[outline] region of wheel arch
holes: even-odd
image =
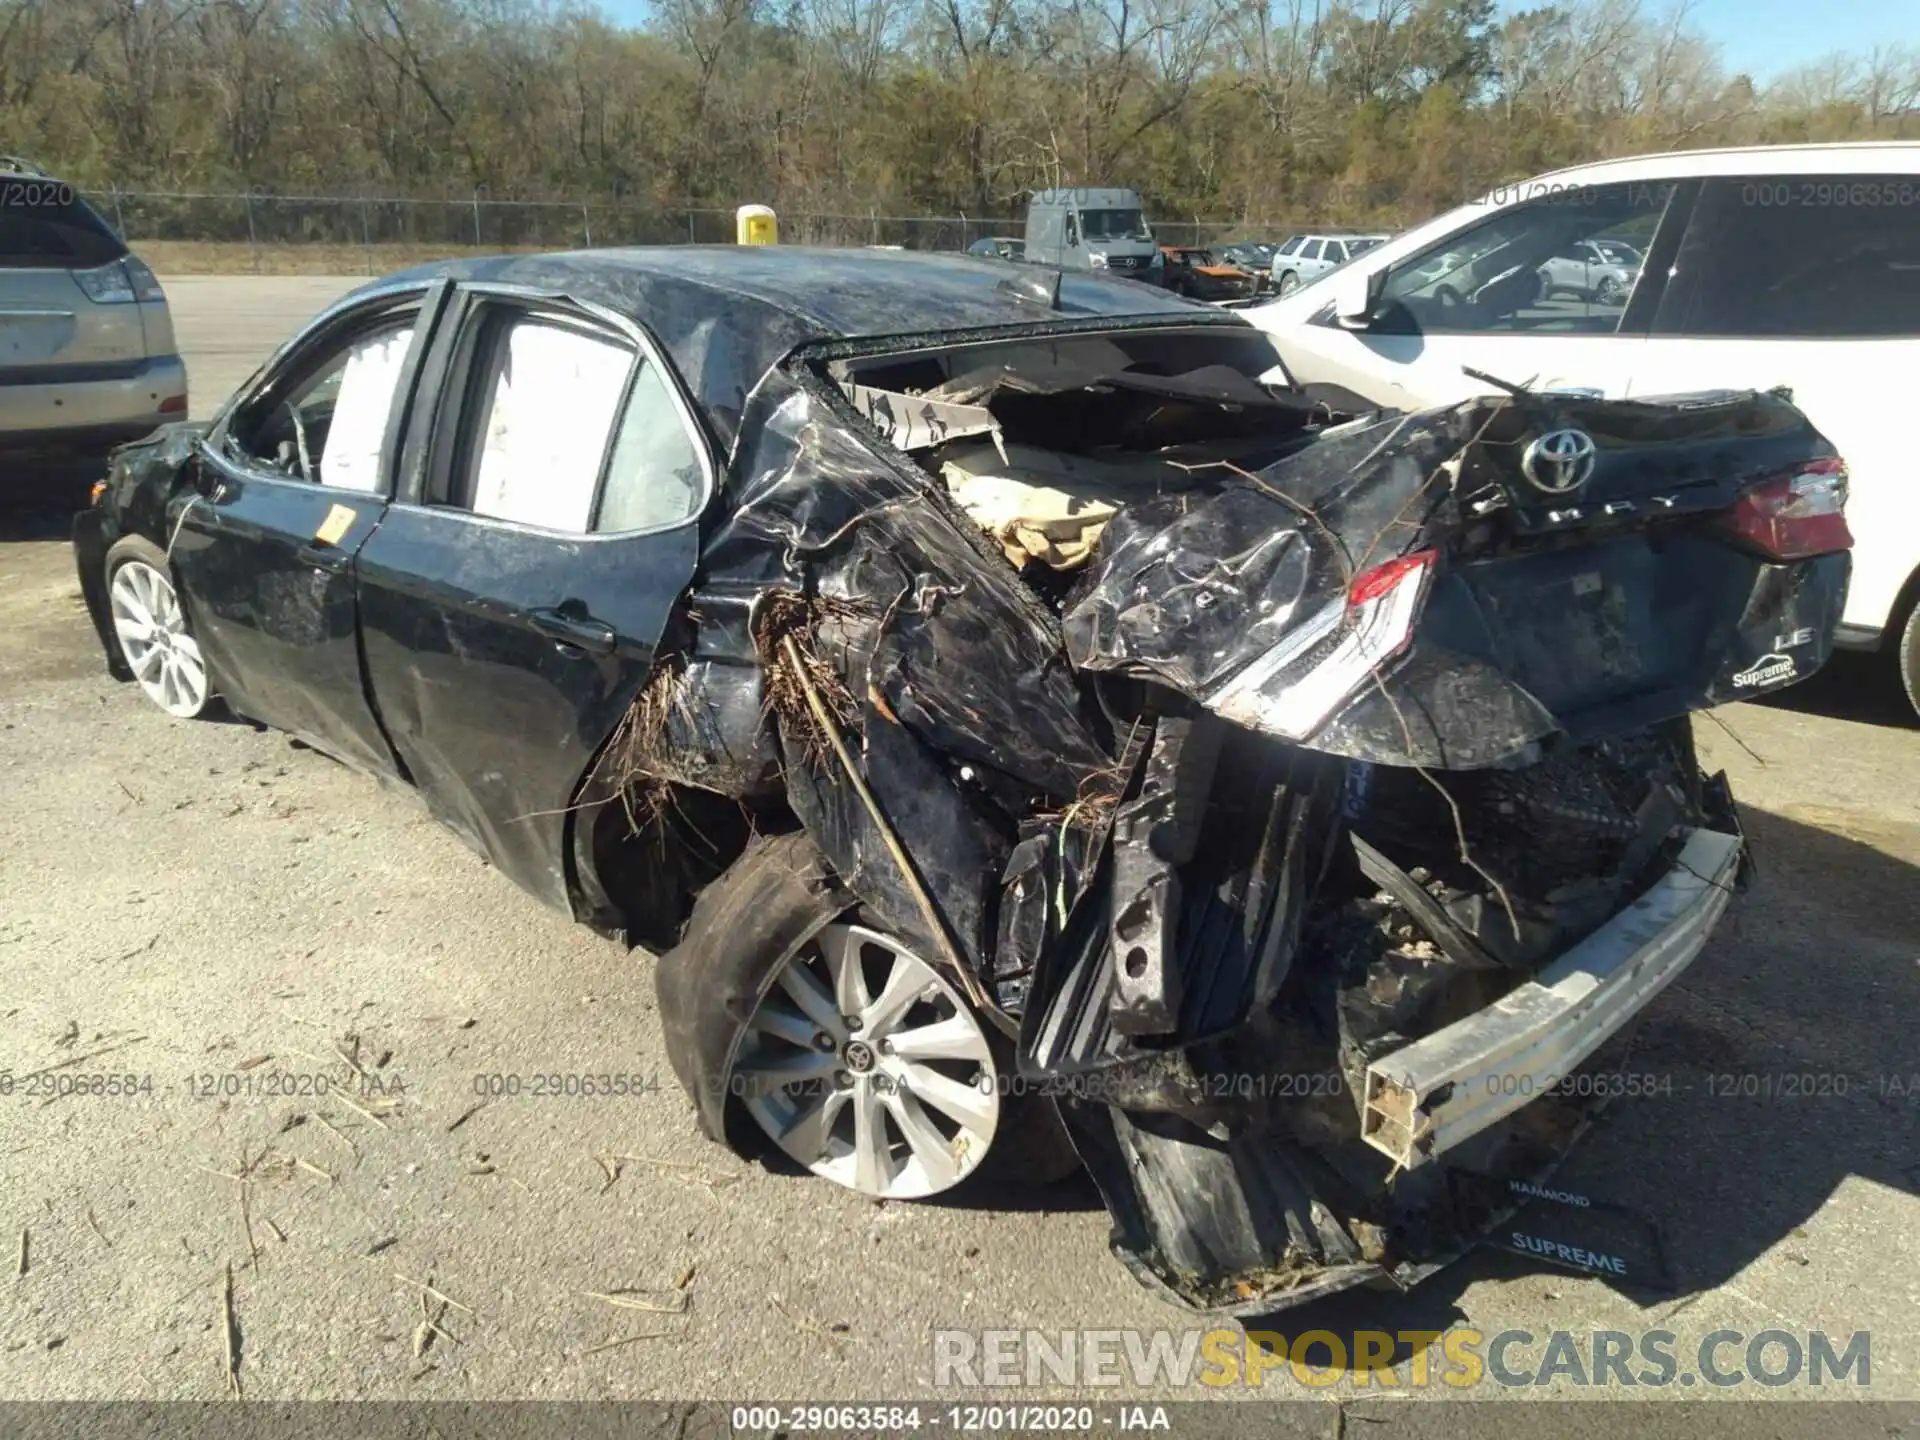
[[[729,1082],[733,1061],[750,1019],[779,972],[800,949],[858,901],[842,885],[813,841],[802,831],[756,837],[727,871],[698,895],[680,942],[661,956],[656,967],[656,992],[669,1062],[692,1101],[702,1132],[742,1154],[748,1149],[744,1131],[729,1126]]]
[[[701,892],[726,872],[748,848],[757,833],[780,833],[794,826],[784,807],[737,799],[713,791],[632,772],[620,759],[624,722],[605,741],[577,785],[563,831],[565,878],[573,918],[599,932],[660,953],[677,942]]]
[[[1920,605],[1920,565],[1917,565],[1900,587],[1889,610],[1887,622],[1881,633],[1883,645],[1898,643],[1911,616]]]

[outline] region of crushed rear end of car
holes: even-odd
[[[1848,575],[1843,466],[1785,399],[1747,392],[1616,403],[1515,393],[1419,414],[1376,414],[1330,428],[1303,398],[1259,386],[1272,351],[1249,327],[1047,322],[1020,336],[942,336],[813,347],[767,377],[743,414],[733,482],[664,666],[607,789],[642,798],[638,843],[667,855],[674,794],[698,791],[802,826],[845,894],[815,888],[818,929],[850,898],[942,970],[1001,1036],[1017,1083],[1047,1089],[1114,1216],[1113,1249],[1144,1284],[1179,1305],[1250,1315],[1361,1283],[1411,1284],[1453,1258],[1510,1205],[1484,1188],[1549,1175],[1608,1091],[1568,1080],[1608,1061],[1639,1012],[1697,955],[1748,866],[1732,795],[1695,761],[1689,713],[1804,679],[1826,659]],[[775,952],[717,959],[710,993],[662,992],[673,1061],[710,1133],[726,1133],[730,1066]],[[695,891],[709,878],[688,861],[674,883]]]

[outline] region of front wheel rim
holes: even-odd
[[[128,560],[116,569],[110,585],[110,607],[113,624],[123,655],[144,692],[156,705],[176,717],[191,718],[203,710],[207,697],[207,679],[201,651],[187,629],[184,615],[168,577],[142,560]]]
[[[732,1088],[756,1123],[793,1161],[824,1178],[871,1197],[918,1199],[952,1188],[978,1167],[991,1145],[999,1119],[999,1081],[985,1032],[957,990],[901,942],[860,924],[832,924],[784,967],[754,1012],[733,1068]]]

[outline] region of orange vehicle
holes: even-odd
[[[1249,298],[1257,293],[1259,277],[1235,266],[1219,262],[1211,251],[1203,248],[1162,245],[1161,249],[1164,259],[1164,283],[1167,288],[1191,298],[1202,300],[1223,300]]]

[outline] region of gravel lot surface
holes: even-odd
[[[226,1390],[221,1291],[230,1264],[243,1386],[252,1398],[894,1398],[932,1394],[932,1329],[1195,1328],[1140,1289],[1107,1254],[1105,1213],[1083,1182],[1032,1193],[986,1187],[944,1204],[882,1205],[742,1162],[699,1138],[661,1052],[649,961],[537,907],[432,822],[415,802],[246,724],[175,722],[105,674],[58,518],[13,516],[0,531],[0,1072],[133,1075],[152,1083],[135,1095],[0,1096],[0,1247],[28,1246],[0,1318],[0,1398],[219,1398]],[[1731,771],[1760,860],[1760,882],[1643,1027],[1637,1069],[1668,1077],[1671,1093],[1617,1103],[1565,1172],[1566,1183],[1657,1216],[1681,1287],[1673,1297],[1637,1295],[1502,1254],[1477,1254],[1406,1297],[1367,1294],[1283,1317],[1283,1329],[1674,1329],[1683,1361],[1709,1331],[1872,1332],[1871,1396],[1920,1398],[1920,1047],[1920,742],[1878,670],[1849,658],[1774,704],[1734,706],[1699,728],[1709,759]],[[219,278],[168,282],[197,412],[204,415],[307,315],[357,280]],[[476,1076],[633,1074],[642,1092],[627,1099],[498,1097],[477,1110]],[[1373,1396],[1349,1381],[1307,1392],[1275,1371],[1264,1398]],[[326,1096],[259,1094],[278,1075],[329,1077]],[[591,1297],[641,1289],[684,1311],[642,1311]],[[1750,1385],[1665,1392],[1750,1397],[1827,1393]],[[1297,1423],[1333,1433],[1331,1406]],[[457,1303],[422,1308],[423,1281]]]

